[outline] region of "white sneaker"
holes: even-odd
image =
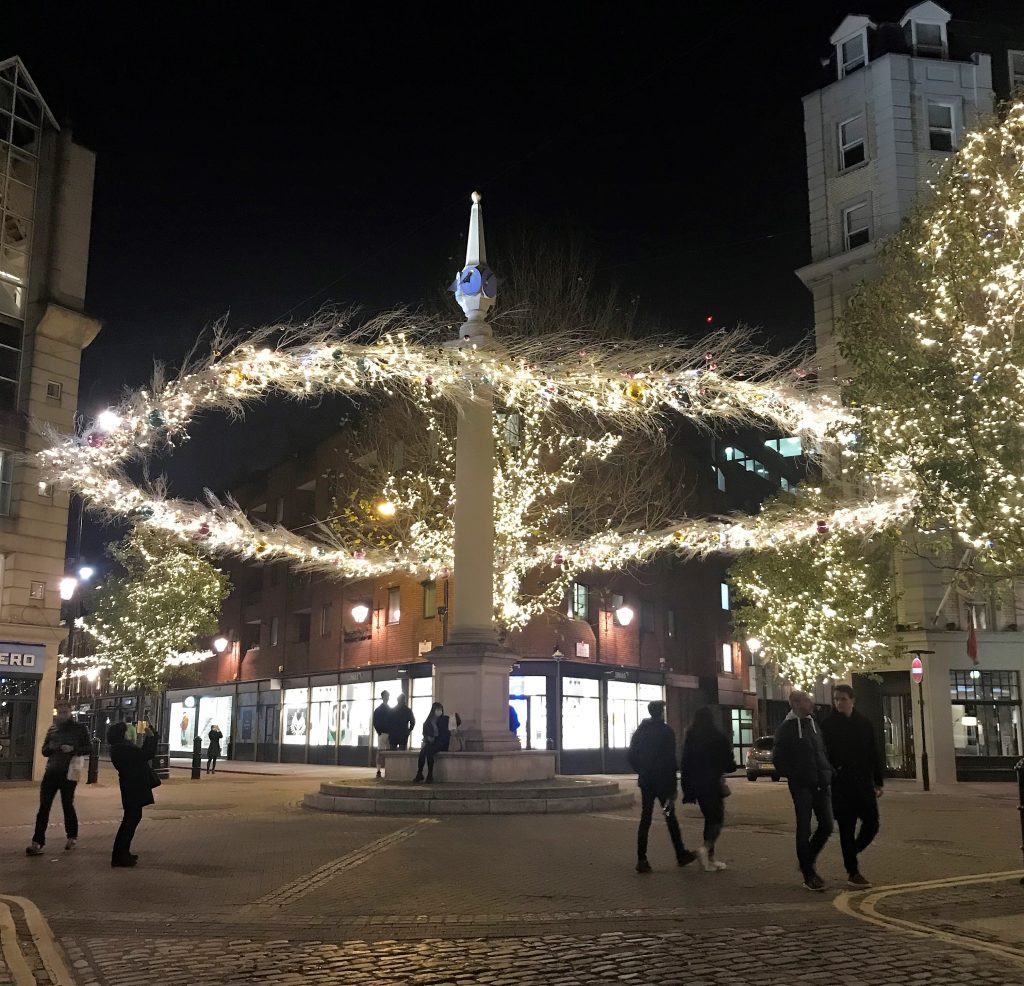
[[[708,851],[705,847],[700,846],[695,851],[703,871],[708,872],[714,872],[716,869],[714,862],[710,859]]]
[[[711,860],[712,866],[716,871],[726,870],[728,868],[726,863],[716,859],[715,860]]]
[[[65,845],[65,851],[69,851],[75,849],[77,844],[77,840],[72,838],[67,838]]]

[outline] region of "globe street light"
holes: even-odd
[[[762,642],[756,637],[747,638],[746,644],[750,653],[755,656],[762,650]]]
[[[354,622],[358,624],[365,622],[369,615],[370,609],[368,605],[364,603],[357,603],[351,607],[350,613]]]
[[[69,601],[73,598],[78,585],[78,579],[72,576],[64,576],[60,582],[60,596],[63,601]]]
[[[78,576],[84,582],[89,581],[95,573],[95,570],[92,566],[84,565],[79,568]]]
[[[617,622],[624,627],[628,626],[632,621],[634,617],[634,610],[628,605],[619,606],[615,611],[615,617]]]

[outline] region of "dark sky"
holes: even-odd
[[[206,324],[228,312],[236,327],[305,315],[328,303],[371,310],[433,298],[461,263],[471,189],[483,191],[491,262],[500,270],[502,246],[528,230],[542,238],[571,236],[595,256],[603,276],[639,299],[646,320],[678,335],[700,334],[710,313],[720,325],[756,324],[778,343],[794,342],[811,328],[810,298],[792,271],[809,260],[801,95],[819,86],[830,33],[850,10],[892,19],[911,4],[852,0],[693,0],[672,4],[577,2],[444,4],[64,3],[7,0],[0,16],[0,55],[20,54],[55,113],[97,154],[88,308],[105,326],[83,357],[81,408],[91,415],[116,398],[122,386],[146,383],[154,356],[175,363]],[[304,430],[294,409],[254,419],[237,446],[253,464],[283,436]],[[203,446],[200,432],[189,467],[200,485],[223,486],[223,476],[206,474],[222,450]]]

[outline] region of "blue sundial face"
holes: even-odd
[[[459,290],[464,295],[475,295],[480,293],[482,286],[482,278],[479,269],[475,267],[467,267],[462,271],[459,281]]]

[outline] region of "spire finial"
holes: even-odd
[[[465,266],[457,276],[452,288],[458,303],[466,315],[468,321],[482,326],[487,312],[494,304],[497,286],[493,272],[487,266],[481,200],[482,196],[477,190],[471,193],[472,204],[467,241]]]
[[[482,197],[479,191],[472,191],[471,196],[472,202],[475,204],[480,204]]]

